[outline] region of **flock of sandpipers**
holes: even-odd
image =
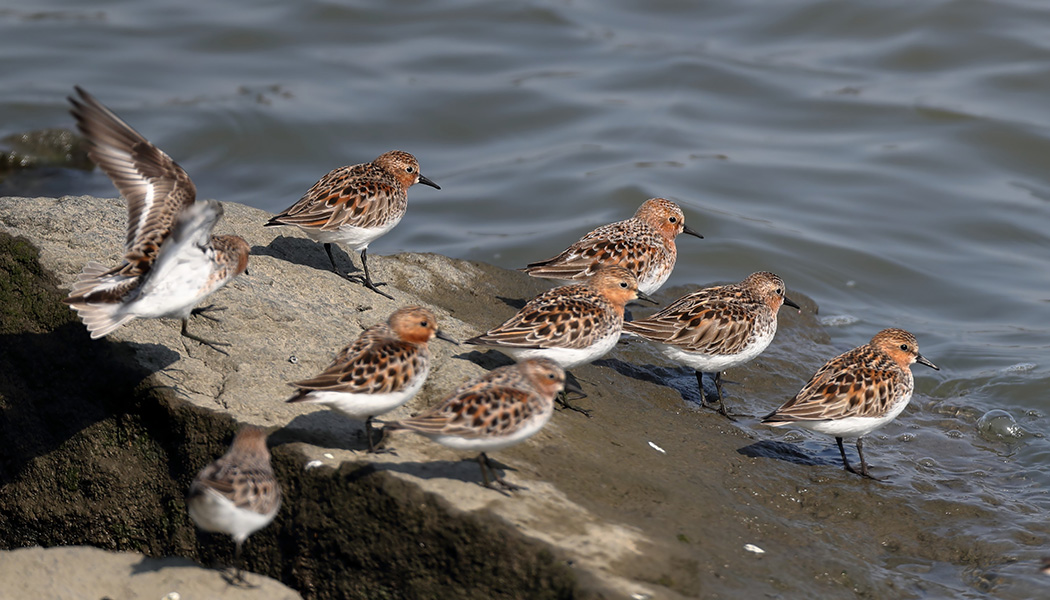
[[[565,370],[592,362],[611,350],[623,334],[649,341],[672,361],[694,368],[703,398],[702,373],[713,373],[719,412],[729,417],[723,398],[721,371],[748,362],[764,351],[774,338],[780,306],[800,307],[786,296],[784,280],[770,272],[754,272],[739,283],[698,289],[646,318],[624,322],[625,304],[653,293],[666,282],[676,263],[678,234],[701,235],[686,226],[682,209],[670,200],[655,198],[645,201],[631,218],[594,229],[559,255],[523,268],[528,275],[567,282],[534,298],[506,322],[464,343],[496,348],[519,361],[465,382],[424,413],[385,425],[385,430],[408,430],[453,448],[476,451],[484,485],[507,491],[521,489],[498,475],[485,454],[518,443],[539,431],[551,418],[557,401],[585,413],[567,402]],[[129,203],[123,262],[113,268],[89,261],[65,301],[77,311],[93,338],[103,337],[134,318],[179,318],[182,335],[224,353],[223,344],[188,332],[191,314],[213,319],[213,307],[197,305],[247,268],[250,248],[242,237],[211,235],[223,209],[217,201],[197,201],[194,183],[178,164],[79,86],[72,111],[79,129],[91,144],[90,156]],[[920,354],[915,336],[901,329],[884,329],[867,344],[829,360],[793,398],[761,420],[771,426],[794,425],[835,436],[845,469],[872,479],[863,454],[862,437],[893,420],[908,404],[914,387],[910,365],[916,362],[938,369]],[[324,246],[335,272],[391,299],[370,276],[367,260],[367,245],[391,229],[406,215],[408,189],[417,182],[441,189],[421,174],[417,160],[407,152],[391,151],[368,163],[338,168],[321,178],[299,201],[263,225],[297,227]],[[371,420],[408,402],[422,387],[432,365],[428,343],[435,337],[452,340],[441,333],[434,312],[423,306],[406,306],[365,330],[316,377],[291,383],[297,390],[287,402],[324,404],[364,422],[370,452],[377,452]],[[282,493],[272,470],[264,430],[247,426],[237,433],[228,452],[199,473],[186,496],[189,514],[201,529],[232,535],[239,555],[243,540],[275,518]],[[330,245],[338,243],[361,253],[362,275],[348,275],[337,270]],[[855,437],[861,468],[856,471],[847,458],[842,438]]]

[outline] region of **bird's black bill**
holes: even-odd
[[[438,185],[428,178],[424,176],[420,175],[418,182],[419,183],[430,186],[436,189],[441,189],[439,185]]]
[[[797,304],[797,303],[790,299],[785,296],[784,298],[783,296],[783,304],[789,306],[798,310],[801,310],[801,306]]]
[[[698,232],[692,229],[688,225],[683,225],[683,229],[682,233],[694,236],[701,239],[704,239],[704,236]]]
[[[936,370],[941,370],[937,366],[920,354],[918,354],[916,358],[916,362],[920,363]]]
[[[451,343],[455,345],[460,345],[458,341],[457,341],[440,330],[435,332],[435,337]]]
[[[654,305],[659,305],[659,302],[653,299],[649,296],[638,290],[637,295],[637,300],[648,302]]]

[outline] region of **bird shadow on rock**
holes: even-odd
[[[479,350],[468,351],[452,356],[455,358],[470,361],[485,369],[490,370],[500,367],[514,364],[514,360],[508,356],[496,350],[481,351]]]
[[[331,265],[322,243],[305,238],[282,236],[277,236],[266,246],[255,245],[251,249],[251,255],[268,256],[294,264],[313,268],[324,271],[331,271]],[[349,265],[347,273],[361,272],[350,256],[337,244],[332,244],[333,255],[336,259],[337,267],[344,262]]]
[[[597,361],[592,364],[610,368],[625,377],[667,387],[678,393],[682,401],[694,407],[716,412],[718,408],[718,393],[711,373],[703,373],[703,390],[698,389],[696,373],[693,369],[659,366],[651,364],[630,363],[611,358]],[[723,379],[723,397],[732,422],[742,419],[755,419],[755,415],[739,411],[746,403],[741,402],[742,398],[733,394],[731,390],[738,382]]]
[[[495,298],[499,300],[505,304],[517,310],[521,310],[527,304],[528,300],[526,299],[505,297],[501,296],[495,296]]]
[[[189,567],[194,568],[201,566],[191,560],[183,557],[168,557],[158,558],[143,556],[140,561],[131,565],[128,575],[131,576],[146,573],[151,573],[160,571],[167,568]]]
[[[368,446],[364,428],[364,421],[353,419],[345,415],[327,409],[316,411],[298,416],[282,427],[269,435],[269,444],[273,446],[296,442],[306,443],[314,446],[359,452],[367,451]],[[382,435],[377,431],[376,435],[377,441]]]
[[[806,452],[795,444],[770,440],[762,440],[736,450],[739,454],[752,458],[767,458],[807,466],[826,466],[837,464],[814,456]]]
[[[439,479],[449,479],[471,484],[484,488],[482,477],[478,461],[476,455],[455,461],[449,460],[419,461],[389,462],[376,465],[376,470],[388,470],[413,476],[424,480]],[[505,477],[507,472],[517,472],[513,468],[489,456],[490,463],[500,472],[500,477]]]
[[[168,371],[168,367],[181,359],[179,352],[163,344],[157,343],[147,343],[125,341],[116,343],[113,351],[117,353],[128,353],[125,360],[132,361],[136,364],[152,369],[154,373],[162,374]],[[190,340],[190,344],[199,344],[197,342]],[[173,385],[170,389],[176,390]]]
[[[613,358],[606,358],[594,362],[593,365],[611,368],[619,374],[625,377],[671,388],[677,392],[685,402],[696,405],[703,405],[703,398],[697,388],[695,372],[688,369],[675,368],[646,364],[630,363]],[[706,384],[705,386],[705,395],[707,395]],[[715,393],[712,388],[711,393]]]

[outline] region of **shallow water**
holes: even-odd
[[[0,136],[32,129],[71,126],[65,99],[74,84],[83,85],[181,163],[192,174],[201,195],[277,211],[289,205],[326,171],[398,148],[415,153],[425,174],[444,188],[413,187],[406,220],[370,248],[379,274],[384,253],[428,251],[515,267],[552,255],[595,225],[627,217],[648,196],[678,200],[704,241],[684,236],[671,287],[740,279],[754,270],[771,269],[820,305],[820,316],[836,347],[845,351],[887,325],[910,329],[940,373],[916,365],[917,393],[912,406],[877,444],[880,463],[904,462],[914,491],[1016,511],[1019,524],[1047,522],[1050,448],[1044,435],[1050,410],[1050,332],[1048,279],[1050,172],[1050,4],[1035,1],[835,2],[830,0],[677,2],[542,1],[526,3],[437,0],[426,2],[101,2],[45,1],[0,5],[0,52],[5,59],[0,92]],[[114,193],[105,175],[68,172],[28,190],[0,187],[4,193]],[[977,594],[981,585],[943,565],[903,565],[899,575]],[[1029,435],[1015,440],[980,436],[977,419],[992,409],[1006,410]],[[1004,541],[1020,572],[1048,546],[1045,526],[1030,539]],[[825,438],[772,430],[768,439],[800,439],[808,450],[834,460],[837,453]],[[1025,597],[1009,584],[998,591],[1006,597]]]

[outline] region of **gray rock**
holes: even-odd
[[[758,425],[757,420],[795,392],[824,360],[838,353],[815,320],[815,304],[794,288],[789,292],[805,311],[782,310],[778,338],[758,360],[726,374],[729,409],[751,414],[734,423],[698,406],[695,377],[638,341],[620,345],[604,359],[574,371],[589,397],[577,403],[594,410],[593,418],[559,411],[546,429],[522,445],[495,454],[510,480],[529,488],[510,497],[482,487],[474,458],[400,431],[386,441],[398,453],[367,456],[359,424],[326,409],[284,404],[291,390],[285,383],[314,375],[363,328],[380,321],[397,307],[418,302],[435,310],[443,330],[461,341],[500,322],[550,284],[493,266],[425,254],[371,255],[372,278],[388,282],[393,302],[332,274],[323,249],[291,228],[263,228],[266,212],[228,203],[219,232],[240,234],[253,246],[249,272],[209,299],[227,309],[220,324],[195,318],[190,329],[207,338],[232,343],[229,357],[180,337],[176,321],[137,321],[92,344],[120,348],[127,360],[150,373],[142,387],[169,387],[163,404],[179,424],[181,406],[275,429],[270,440],[287,499],[274,525],[252,537],[246,546],[258,566],[312,597],[377,597],[371,589],[396,589],[402,597],[829,597],[849,591],[875,598],[902,597],[900,585],[884,585],[885,550],[914,561],[947,561],[966,569],[1000,559],[997,546],[922,530],[931,513],[947,528],[945,501],[898,494],[900,501],[884,502],[893,489],[842,473],[831,439],[801,451]],[[126,218],[122,200],[69,197],[0,199],[0,231],[27,237],[40,248],[40,263],[68,287],[88,259],[117,264]],[[435,368],[419,396],[386,418],[397,419],[429,407],[463,380],[510,361],[500,354],[434,340]],[[429,564],[435,580],[428,588],[396,572],[385,579],[374,565],[416,565]],[[178,466],[177,484],[186,485],[207,451],[215,455],[229,439],[210,439],[213,448],[171,453],[194,458],[195,464]],[[308,569],[332,560],[321,548],[354,557],[354,566],[314,572]],[[185,515],[174,515],[178,548],[195,555]],[[540,590],[497,589],[502,582],[541,581]],[[508,563],[490,547],[530,555],[527,563]],[[657,298],[666,302],[697,286],[664,289]],[[965,506],[970,517],[995,520],[994,512]],[[191,427],[183,436],[186,446],[202,443]],[[342,578],[338,593],[329,591],[328,578]],[[368,528],[389,513],[396,521]],[[481,558],[463,558],[474,547]]]
[[[221,598],[230,600],[266,598],[272,600],[302,599],[300,595],[278,582],[259,575],[247,575],[249,588],[230,585],[219,570],[202,568],[188,560],[179,558],[154,559],[133,552],[109,552],[93,547],[71,546],[50,548],[33,547],[0,552],[0,581],[4,582],[2,595],[6,598],[65,600],[101,599],[118,600],[191,600],[197,598]]]

